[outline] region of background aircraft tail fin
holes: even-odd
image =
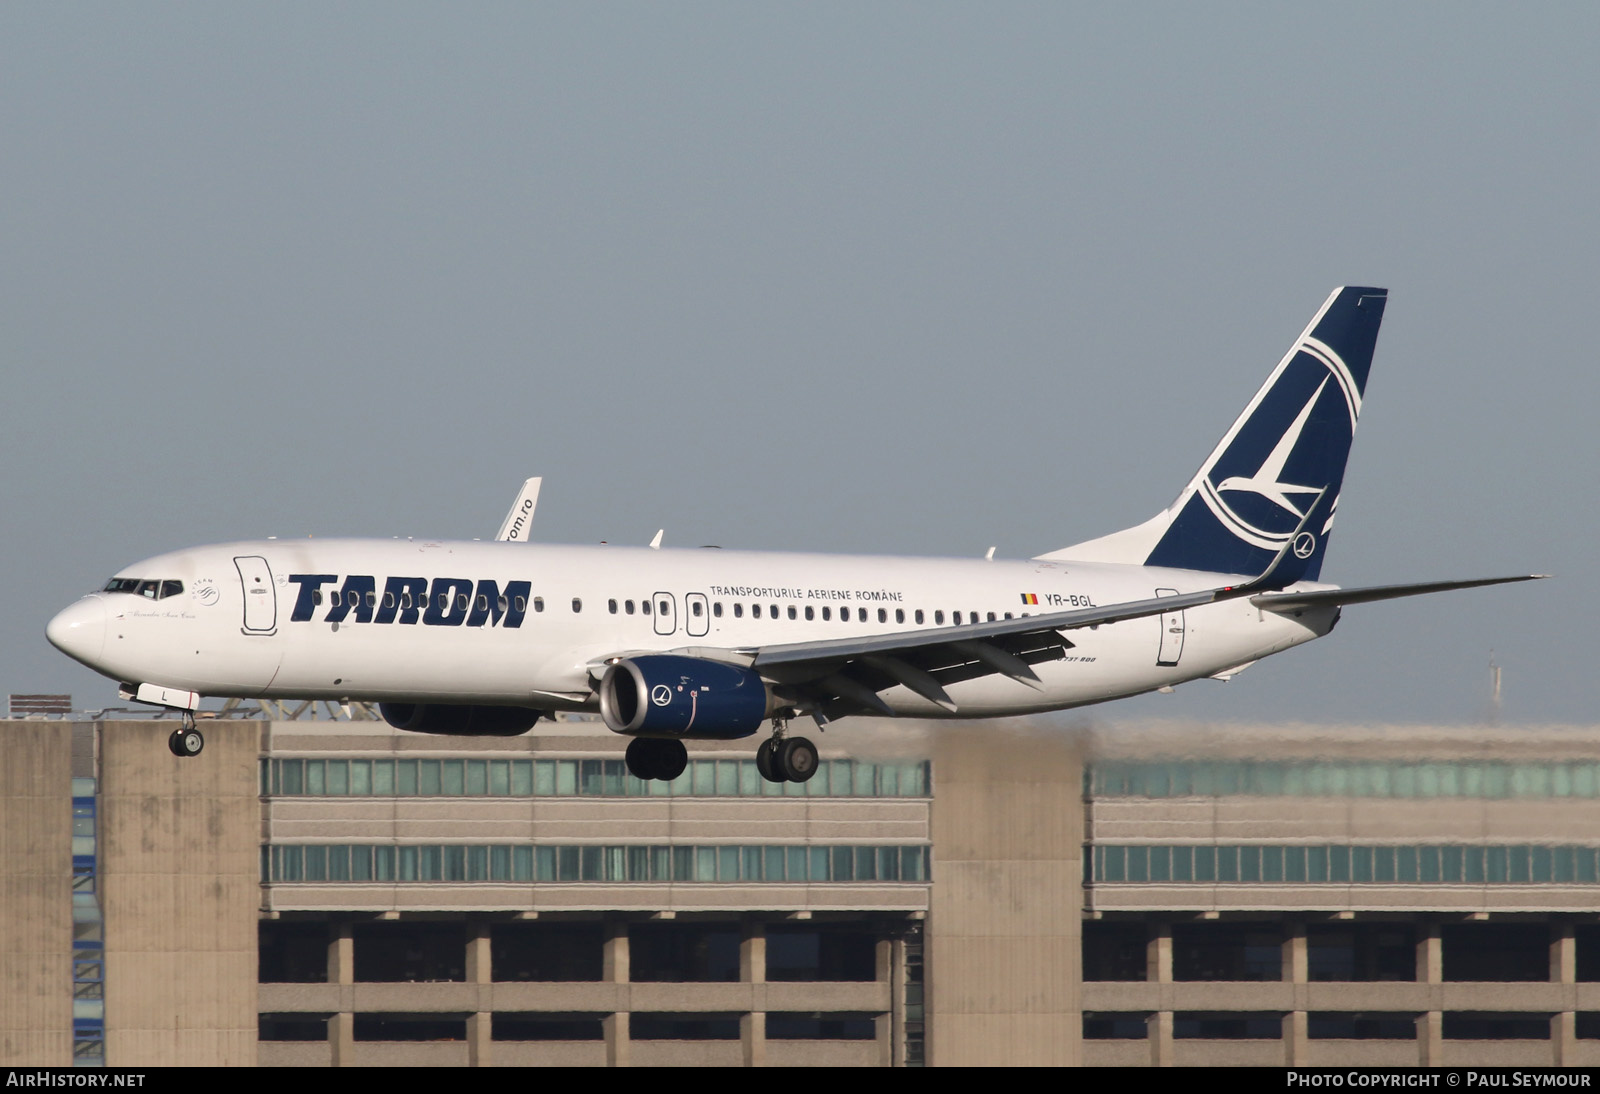
[[[1330,512],[1320,527],[1301,530],[1295,553],[1306,550],[1304,579],[1318,579],[1388,292],[1380,288],[1344,287],[1334,291],[1171,506],[1141,525],[1038,557],[1045,559],[1120,562],[1239,574],[1261,573],[1287,544],[1319,496],[1326,492]]]

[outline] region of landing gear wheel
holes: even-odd
[[[809,780],[816,772],[819,762],[817,750],[807,738],[795,737],[784,741],[778,754],[779,766],[788,781],[803,783]]]
[[[668,739],[638,738],[630,742],[625,753],[625,762],[631,774],[642,780],[654,780],[671,781],[679,777],[687,767],[687,751],[682,742]]]
[[[774,737],[761,743],[758,747],[756,757],[756,764],[759,774],[768,782],[779,783],[788,781],[788,776],[784,773],[779,755],[783,743]]]
[[[653,742],[656,746],[656,778],[665,781],[675,780],[683,773],[687,765],[687,749],[681,741],[671,740],[661,740]]]
[[[185,727],[175,731],[169,736],[168,745],[171,752],[176,756],[188,758],[200,754],[204,746],[204,738],[198,730],[192,727]]]
[[[628,744],[625,754],[625,763],[630,773],[639,779],[647,781],[656,778],[657,754],[654,748],[655,741],[637,737]]]

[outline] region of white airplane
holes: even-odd
[[[806,781],[818,763],[812,742],[786,732],[791,720],[808,715],[820,726],[853,714],[980,719],[1056,710],[1125,697],[1204,677],[1228,678],[1259,659],[1329,633],[1343,605],[1544,576],[1532,575],[1349,589],[1318,581],[1386,298],[1382,288],[1336,289],[1171,506],[1136,527],[1024,561],[842,556],[660,548],[660,532],[650,547],[525,545],[539,483],[529,479],[497,542],[273,539],[182,550],[136,563],[56,616],[47,627],[48,640],[68,655],[122,684],[123,696],[185,712],[168,745],[177,756],[197,755],[204,745],[193,718],[202,696],[369,701],[398,729],[457,735],[521,734],[550,711],[597,711],[612,731],[631,736],[626,763],[639,778],[673,779],[685,768],[687,739],[743,738],[772,727],[757,747],[757,766],[769,781]]]

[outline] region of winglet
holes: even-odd
[[[1332,525],[1332,511],[1336,498],[1325,486],[1319,493],[1292,533],[1264,572],[1245,585],[1229,590],[1229,597],[1283,589],[1304,578],[1312,560],[1319,557],[1320,540]]]
[[[543,478],[535,476],[526,480],[522,487],[495,538],[499,541],[512,541],[525,542],[536,506]]]

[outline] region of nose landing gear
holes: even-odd
[[[196,727],[193,712],[185,711],[183,715],[183,725],[169,736],[168,741],[169,750],[177,757],[196,757],[204,748],[204,737]]]

